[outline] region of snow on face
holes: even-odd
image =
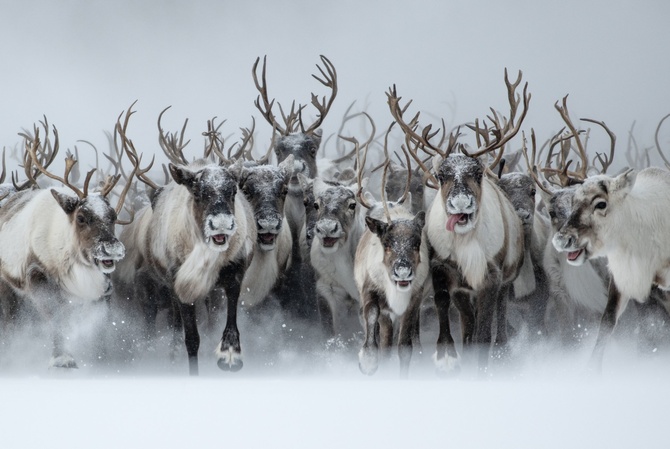
[[[106,198],[105,198],[99,193],[92,193],[87,196],[82,205],[82,208],[88,210],[96,216],[103,221],[110,221],[110,216],[111,208]]]

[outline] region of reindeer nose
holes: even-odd
[[[394,267],[394,276],[398,279],[404,280],[412,277],[413,271],[411,267],[411,266],[404,264],[399,264]]]
[[[275,230],[280,230],[281,226],[281,221],[277,218],[273,218],[269,219],[257,219],[257,226],[259,230],[268,230],[266,231]]]
[[[330,220],[326,221],[319,222],[316,226],[316,230],[321,234],[325,235],[329,235],[337,232],[339,228],[339,222]]]
[[[469,195],[460,194],[449,198],[448,201],[448,206],[454,210],[461,211],[469,209],[473,207],[473,197]]]

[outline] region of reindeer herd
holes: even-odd
[[[372,130],[368,136],[336,134],[347,154],[325,158],[321,127],[338,93],[337,71],[323,55],[315,79],[330,92],[325,97],[311,96],[317,119],[306,124],[307,107],[294,102],[288,110],[269,98],[265,58],[258,76],[259,57],[251,72],[258,94],[255,105],[272,129],[272,141],[255,156],[254,128],[243,129],[240,142],[227,143],[214,120],[209,121],[202,156],[187,156],[183,132],[165,133],[158,116],[159,144],[168,161],[161,178],[135,147],[128,130],[133,106],[119,116],[104,156],[110,165],[105,170],[98,161],[81,184],[77,158],[68,151],[62,177],[51,170],[59,150],[58,131],[45,120],[23,134],[23,151],[17,156],[24,175],[12,171],[11,182],[0,185],[0,316],[5,340],[28,314],[47,328],[54,342],[50,367],[77,368],[63,337],[64,321],[75,304],[97,301],[127,309],[127,313],[138,315],[138,352],[156,339],[158,318],[164,311],[176,345],[185,345],[190,375],[199,373],[200,336],[206,317],[224,309],[225,324],[214,353],[220,369],[234,372],[244,367],[238,316],[241,310],[253,319],[274,310],[320,329],[316,340],[357,334],[359,371],[370,376],[397,345],[401,377],[407,377],[413,352],[428,345],[421,333],[426,321],[436,321],[437,333],[433,359],[438,375],[455,375],[470,353],[477,368],[485,373],[492,361],[510,358],[510,336],[526,332],[533,341],[553,337],[572,347],[582,338],[578,330],[586,322],[600,324],[591,362],[594,369],[600,369],[609,337],[631,298],[637,303],[639,320],[656,313],[665,324],[670,305],[670,171],[650,166],[648,154],[628,156],[629,168],[618,174],[607,174],[615,155],[616,138],[603,122],[585,119],[606,131],[612,143],[608,153],[588,154],[588,131],[575,126],[568,111],[566,97],[555,105],[565,127],[538,147],[535,131],[521,131],[532,98],[520,72],[513,83],[504,72],[509,111],[506,115],[492,108],[488,117],[449,130],[421,124],[419,112],[407,119],[411,102],[402,102],[395,85],[388,90],[389,126],[378,137],[374,121],[366,112],[350,115],[362,118]],[[399,143],[390,143],[393,132],[403,135]],[[511,148],[521,136],[521,148]],[[4,153],[2,183],[6,175]]]

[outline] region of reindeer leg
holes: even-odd
[[[140,304],[144,319],[144,339],[146,344],[156,337],[156,319],[158,311],[157,292],[157,287],[155,283],[150,277],[150,275],[144,272],[140,272],[136,275],[135,286],[135,295]]]
[[[449,375],[460,371],[460,361],[455,347],[454,342],[450,329],[449,315],[450,297],[448,290],[448,281],[446,271],[442,268],[437,268],[433,270],[432,276],[434,291],[434,299],[438,317],[439,327],[439,331],[435,353],[433,357],[438,375]]]
[[[363,346],[359,352],[358,356],[359,360],[359,368],[363,374],[371,375],[375,373],[378,367],[379,355],[379,351],[377,339],[377,335],[379,332],[379,324],[380,312],[377,294],[366,291],[363,298],[364,304],[362,312],[365,330],[365,340]]]
[[[243,362],[241,353],[240,336],[237,324],[237,311],[242,279],[243,279],[246,266],[243,261],[235,261],[223,268],[219,276],[219,280],[224,288],[227,301],[227,306],[226,313],[227,317],[226,324],[221,340],[216,350],[217,360],[217,364],[221,370],[235,372],[240,370],[243,366]]]
[[[398,353],[400,361],[400,377],[404,379],[408,378],[411,359],[415,340],[418,340],[418,318],[422,295],[422,291],[414,295],[412,302],[409,308],[401,318],[398,340]]]
[[[625,309],[629,299],[624,299],[615,284],[613,280],[609,281],[608,300],[600,325],[595,346],[589,364],[591,369],[600,374],[602,371],[602,363],[606,346],[610,338],[618,319]]]
[[[195,304],[185,304],[179,301],[179,305],[184,331],[185,343],[188,356],[189,366],[189,373],[192,377],[198,375],[198,352],[200,343],[200,339],[197,327]]]
[[[479,367],[480,371],[487,371],[488,367],[488,362],[491,345],[493,341],[493,326],[494,316],[500,304],[500,296],[503,292],[502,281],[502,275],[499,268],[489,263],[488,268],[487,280],[480,290],[475,296],[475,307],[476,313],[474,342],[477,346],[479,354]],[[506,315],[506,308],[502,311]],[[506,325],[506,316],[503,323]]]

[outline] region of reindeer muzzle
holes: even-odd
[[[105,242],[101,242],[97,244],[93,252],[93,257],[95,265],[99,267],[103,273],[112,273],[115,269],[116,262],[120,261],[125,255],[125,247],[120,241],[116,240],[117,241]]]

